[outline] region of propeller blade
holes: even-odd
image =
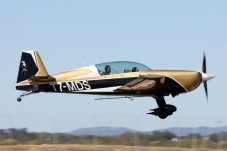
[[[202,81],[204,85],[205,92],[207,101],[208,103],[208,88],[207,81],[208,81],[214,78],[216,76],[209,74],[205,73],[207,72],[206,63],[206,56],[205,51],[203,57],[202,72],[201,73],[202,77]]]
[[[204,85],[206,95],[207,103],[208,101],[208,89],[207,82],[205,80]]]
[[[202,68],[202,72],[205,73],[206,73],[206,56],[204,52],[203,63]]]

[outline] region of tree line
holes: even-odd
[[[178,143],[182,147],[191,147],[195,138],[198,146],[204,145],[210,148],[216,148],[218,144],[222,143],[222,146],[227,148],[227,133],[225,132],[210,135],[206,137],[202,137],[201,135],[197,134],[191,134],[187,136],[181,137],[177,137],[174,133],[167,131],[155,131],[151,133],[141,133],[137,132],[133,133],[125,133],[121,135],[117,136],[94,136],[90,135],[86,136],[77,136],[69,134],[61,133],[56,133],[34,132],[28,132],[28,130],[24,128],[20,129],[10,128],[12,129],[4,129],[0,130],[0,145],[20,145],[18,144],[27,145],[31,145],[54,144],[92,144],[107,145],[111,145],[144,146],[166,146],[171,147],[169,146],[175,147]]]

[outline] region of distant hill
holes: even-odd
[[[78,136],[85,136],[89,135],[102,136],[117,136],[128,132],[130,133],[139,132],[135,130],[122,127],[94,127],[90,128],[84,128],[75,130],[71,132],[66,133]],[[156,130],[157,131],[168,131],[173,133],[178,136],[186,136],[190,134],[197,133],[201,135],[202,136],[207,136],[214,133],[225,132],[227,132],[227,127],[219,127],[215,128],[207,127],[189,128],[181,127],[174,127],[172,128]],[[145,134],[151,133],[154,131],[149,131],[151,132],[140,132]]]
[[[133,133],[137,131],[136,130],[128,129],[129,128],[117,127],[94,127],[92,128],[84,128],[76,130],[73,131],[68,133],[69,134],[75,135],[78,136],[95,135],[96,136],[117,136],[123,134],[127,132]]]

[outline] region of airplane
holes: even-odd
[[[165,119],[178,109],[174,105],[166,104],[164,97],[171,95],[174,97],[180,94],[188,93],[198,88],[201,83],[203,83],[207,100],[208,100],[208,94],[207,81],[212,79],[216,76],[206,73],[206,56],[204,52],[203,60],[202,71],[177,70],[153,70],[143,64],[127,61],[119,61],[103,63],[89,66],[53,75],[50,75],[47,71],[39,54],[37,51],[30,50],[28,51],[23,51],[22,53],[16,85],[16,90],[27,91],[17,98],[17,102],[21,102],[21,98],[28,95],[41,92],[54,93],[65,93],[82,94],[103,95],[108,97],[103,99],[127,98],[131,99],[135,97],[151,97],[155,99],[158,106],[158,108],[150,110],[149,114],[157,116],[162,119]]]

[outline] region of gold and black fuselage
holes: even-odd
[[[73,77],[80,76],[87,74],[83,68],[82,71],[79,70],[72,72],[67,73],[67,72],[51,76],[53,81],[46,82],[41,79],[36,79],[36,81],[28,81],[30,80],[25,81],[20,85],[16,86],[18,90],[32,90],[32,83],[39,83],[39,88],[40,92],[45,92],[68,93],[79,93],[101,95],[124,95],[122,96],[131,95],[136,96],[147,95],[145,96],[162,95],[166,96],[169,95],[176,95],[189,92],[197,88],[201,84],[202,80],[201,73],[194,71],[187,71],[165,70],[160,70],[152,71],[154,70],[147,71],[126,73],[116,74],[111,75],[97,76],[85,78],[79,78],[75,80],[69,80]],[[165,79],[152,79],[152,81],[155,81],[155,85],[148,89],[133,89],[123,90],[117,89],[125,85],[131,81],[138,79],[142,75],[161,75]],[[149,78],[144,80],[150,80]]]
[[[28,93],[23,94],[16,100],[20,102],[22,97],[31,94],[41,92],[61,93],[88,94],[96,95],[121,96],[127,97],[148,96],[155,98],[159,108],[151,110],[150,114],[158,116],[163,119],[172,114],[178,109],[174,106],[165,103],[164,97],[170,95],[175,96],[180,94],[189,92],[195,90],[203,81],[204,85],[207,98],[208,97],[207,88],[207,81],[215,77],[214,76],[206,73],[206,60],[204,54],[203,68],[203,72],[180,70],[152,70],[148,67],[139,63],[124,61],[109,62],[90,66],[53,75],[49,75],[37,51],[24,51],[22,54],[16,87],[17,90],[27,91]]]

